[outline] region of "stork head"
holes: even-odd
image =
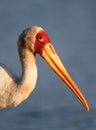
[[[22,48],[26,48],[28,49],[34,54],[38,53],[48,64],[54,71],[65,83],[72,91],[77,97],[83,105],[87,111],[88,109],[89,111],[89,107],[87,102],[83,95],[75,83],[72,79],[71,77],[65,68],[56,52],[47,34],[46,33],[41,27],[33,26],[33,27],[26,29],[21,35],[19,39],[19,49]]]

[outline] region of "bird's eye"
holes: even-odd
[[[44,37],[40,35],[38,38],[39,41],[43,41],[44,39]]]

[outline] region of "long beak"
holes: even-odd
[[[43,48],[41,56],[42,56],[45,60],[54,71],[66,84],[72,91],[77,97],[83,105],[87,111],[89,111],[89,107],[87,102],[83,95],[72,79],[71,76],[70,76],[62,63],[55,50],[51,43],[47,43]]]

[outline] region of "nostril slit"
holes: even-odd
[[[56,54],[56,52],[52,45],[51,44],[49,45],[51,50],[53,53],[54,54]]]

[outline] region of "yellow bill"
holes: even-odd
[[[87,102],[83,95],[75,83],[72,79],[71,76],[70,76],[62,63],[55,50],[51,43],[47,43],[43,48],[41,56],[45,59],[45,60],[54,71],[66,84],[72,91],[77,97],[83,105],[87,111],[89,111],[89,107]]]

